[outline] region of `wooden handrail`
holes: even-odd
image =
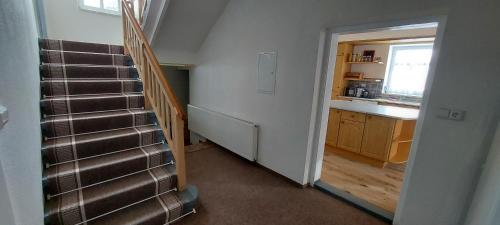
[[[146,107],[154,110],[159,124],[163,132],[170,149],[175,159],[176,165],[178,185],[178,190],[184,190],[186,183],[186,173],[184,143],[184,124],[185,114],[166,78],[164,73],[159,64],[157,59],[152,50],[133,13],[133,2],[130,0],[122,0],[122,14],[124,38],[124,44],[127,54],[129,54],[133,60],[137,70],[143,83],[144,94]]]

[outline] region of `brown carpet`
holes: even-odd
[[[196,186],[199,190],[199,202],[198,213],[187,217],[175,224],[182,225],[282,225],[324,225],[328,224],[335,225],[385,225],[388,224],[344,202],[313,188],[300,188],[284,178],[241,158],[218,146],[212,146],[207,148],[199,148],[195,151],[188,151],[192,147],[188,147],[187,160],[188,183]]]

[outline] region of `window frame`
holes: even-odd
[[[106,9],[104,9],[103,2],[103,0],[99,0],[100,4],[100,7],[96,7],[88,6],[84,4],[84,0],[78,0],[79,8],[82,10],[100,13],[117,16],[121,16],[121,2],[120,0],[116,0],[118,3],[118,7],[119,7],[117,11]]]
[[[433,51],[434,42],[426,42],[426,43],[396,44],[391,44],[389,49],[387,65],[386,72],[384,79],[384,82],[382,90],[382,94],[388,96],[410,97],[415,98],[422,98],[423,96],[423,92],[426,90],[422,90],[422,94],[421,95],[417,94],[408,94],[396,93],[388,92],[388,87],[387,89],[388,82],[392,76],[392,72],[395,59],[394,58],[395,50],[422,49],[426,49],[430,48]],[[428,70],[426,76],[426,80],[427,82],[427,77],[429,73],[429,71]],[[431,59],[429,59],[429,65],[430,67],[430,63]]]

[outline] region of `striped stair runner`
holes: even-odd
[[[142,93],[142,84],[130,57],[123,54],[123,47],[110,45],[56,40],[40,39],[41,105],[42,117],[41,126],[43,137],[42,152],[44,163],[43,187],[46,198],[45,205],[45,224],[61,225],[87,224],[92,225],[137,224],[162,225],[171,223],[193,212],[197,202],[198,194],[195,187],[190,186],[181,192],[177,192],[177,178],[174,160],[153,112],[144,108],[144,97]]]

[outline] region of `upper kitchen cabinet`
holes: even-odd
[[[337,50],[337,56],[347,56],[349,57],[353,50],[353,45],[348,43],[339,43]],[[344,61],[347,61],[348,59],[349,58],[344,58]]]
[[[337,50],[336,62],[335,64],[334,75],[331,99],[337,99],[343,95],[346,84],[344,80],[344,73],[351,71],[351,64],[347,63],[349,58],[352,53],[353,45],[348,43],[339,43]]]

